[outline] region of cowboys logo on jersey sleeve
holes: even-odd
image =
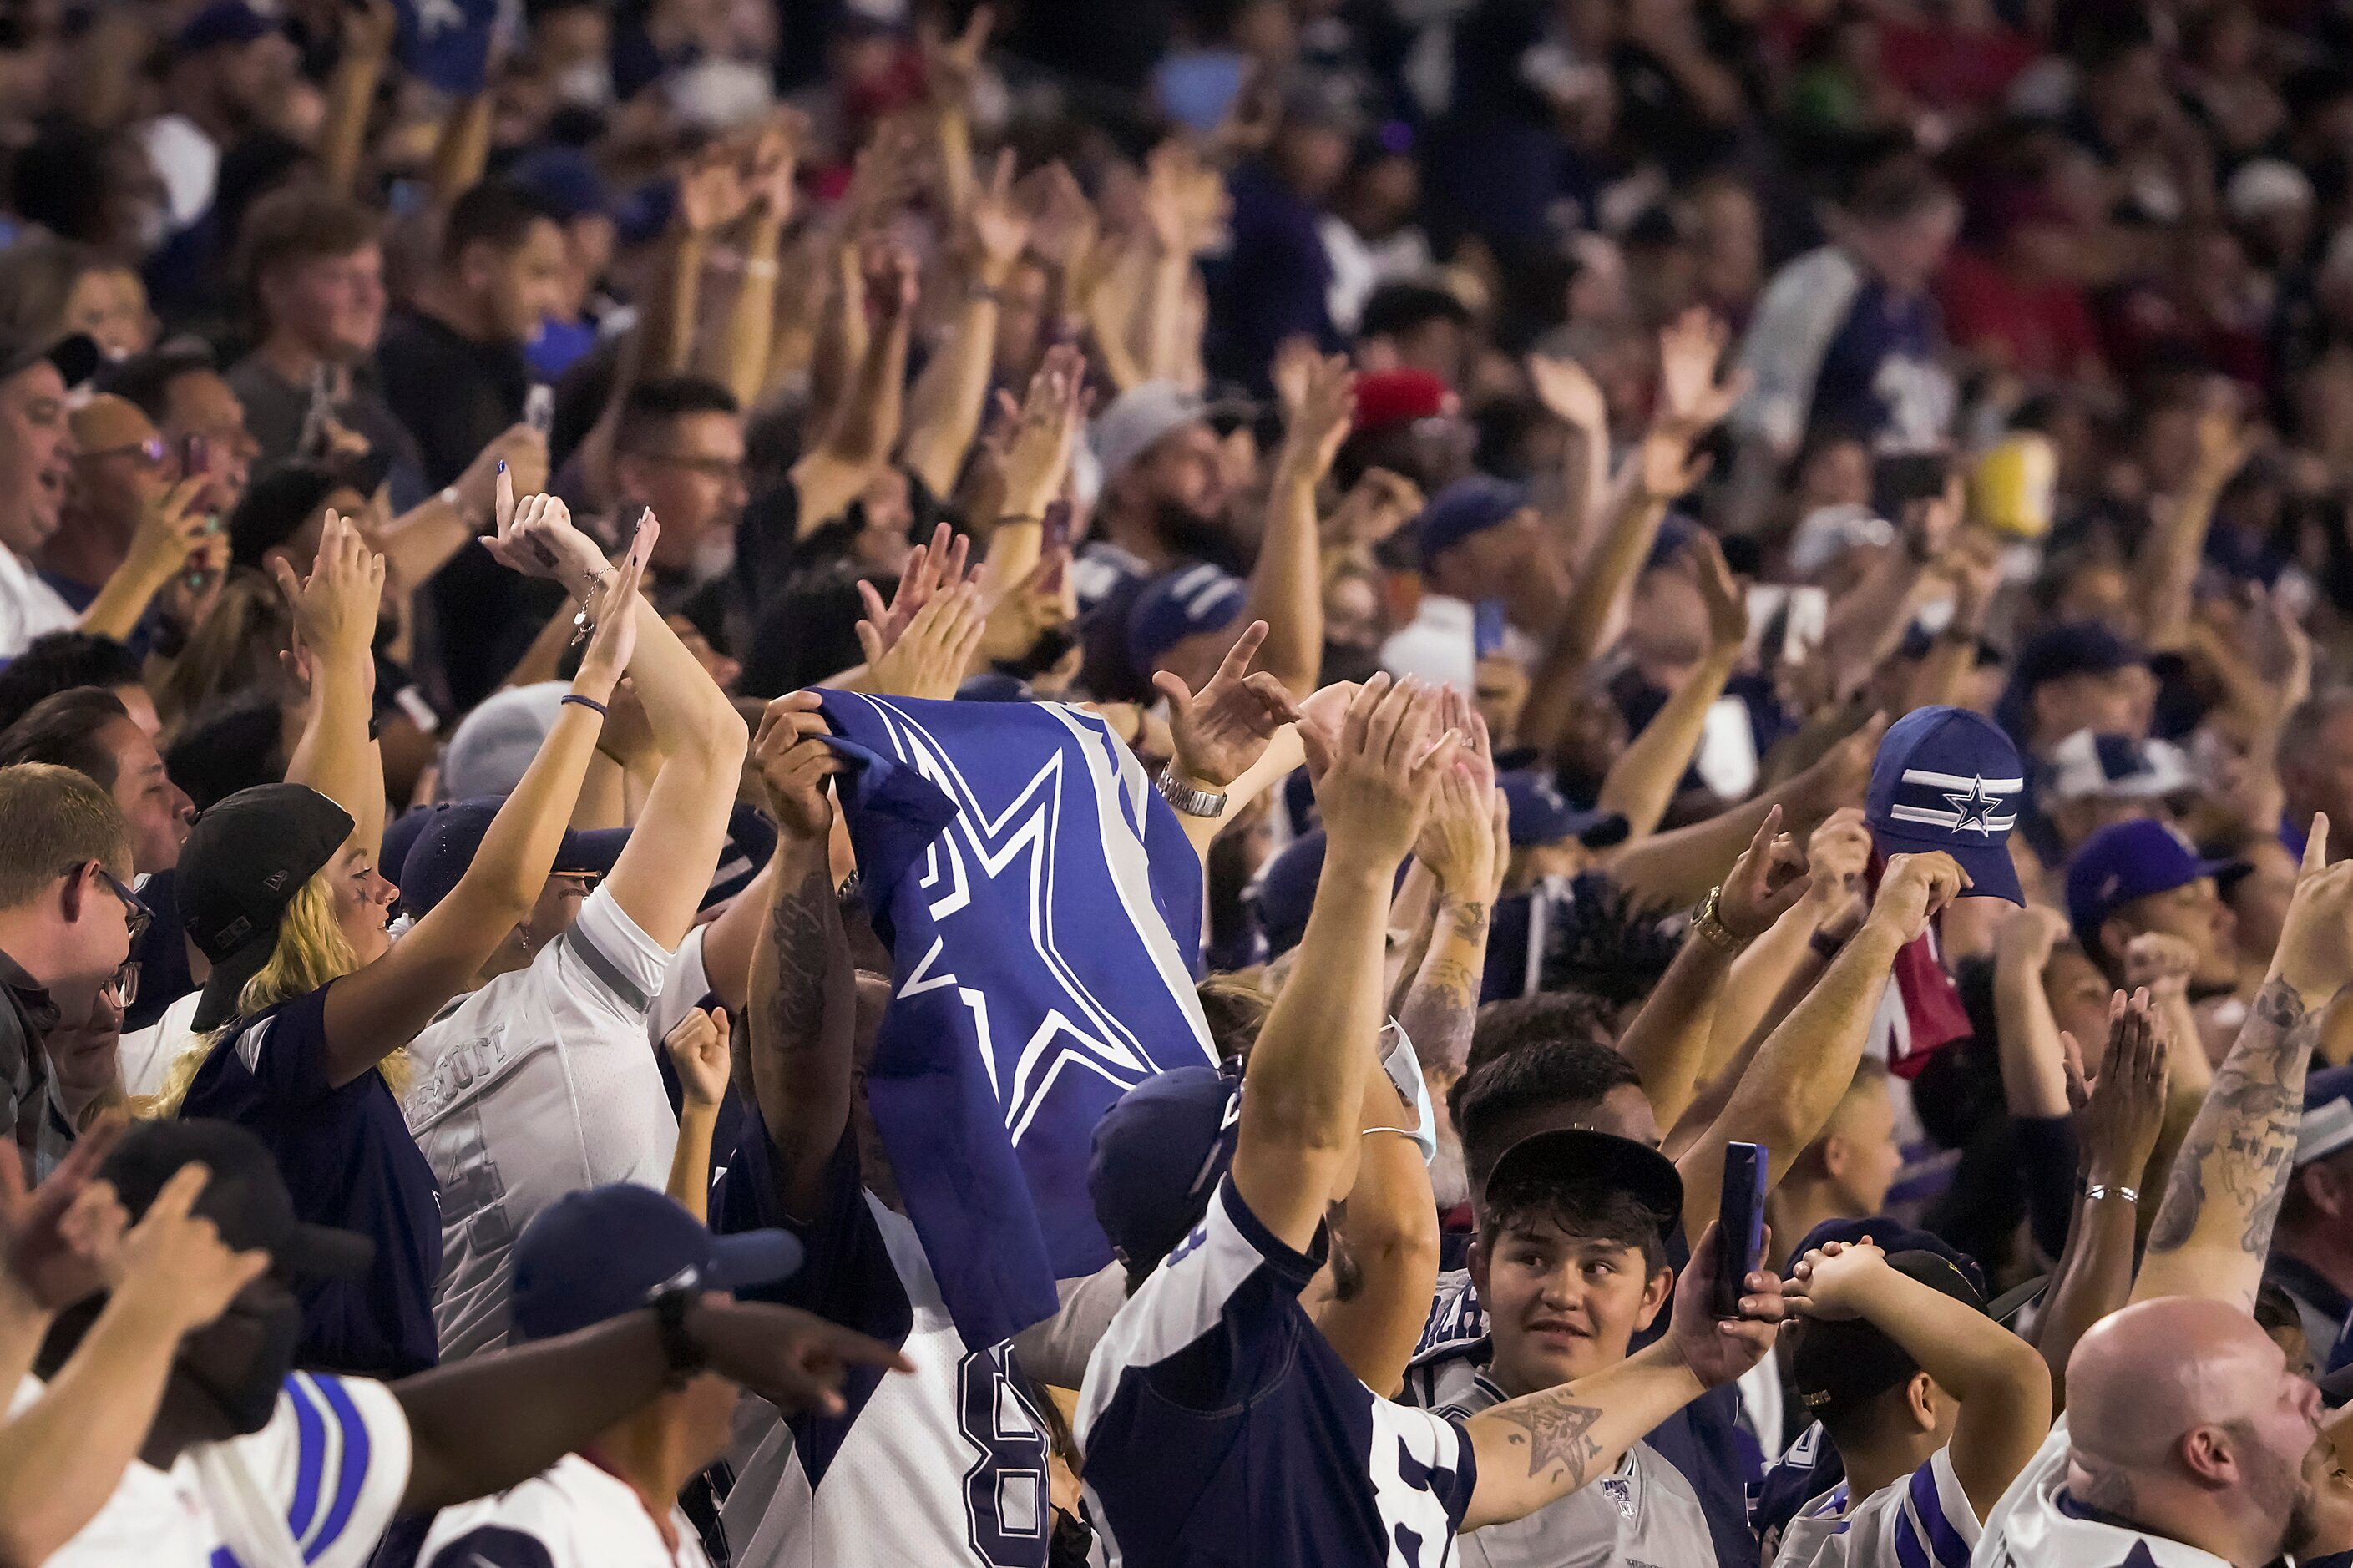
[[[1440,1568],[1452,1560],[1453,1539],[1475,1489],[1472,1447],[1461,1422],[1380,1398],[1353,1374],[1301,1308],[1297,1296],[1321,1267],[1324,1243],[1306,1255],[1286,1247],[1248,1209],[1229,1174],[1219,1187],[1203,1222],[1121,1309],[1090,1363],[1076,1423],[1089,1511],[1111,1568],[1188,1568],[1244,1563]]]

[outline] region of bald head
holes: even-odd
[[[2269,1562],[2309,1527],[2309,1484],[2303,1471],[2317,1437],[2318,1394],[2307,1381],[2288,1372],[2282,1352],[2250,1315],[2219,1300],[2168,1296],[2134,1304],[2105,1319],[2081,1339],[2066,1368],[2067,1416],[2071,1435],[2069,1488],[2082,1501],[2125,1516],[2143,1527],[2237,1562]]]
[[[84,459],[121,448],[135,447],[157,436],[156,429],[147,415],[126,398],[111,394],[96,395],[70,416],[75,440]]]

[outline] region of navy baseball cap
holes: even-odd
[[[1269,946],[1269,957],[1277,956],[1297,945],[1303,935],[1317,887],[1325,848],[1325,834],[1320,826],[1301,834],[1266,863],[1247,894]]]
[[[276,30],[271,23],[243,0],[217,0],[203,8],[183,28],[176,40],[176,52],[185,58],[216,47],[250,43]]]
[[[1473,475],[1448,485],[1430,500],[1414,525],[1420,564],[1426,571],[1439,555],[1477,533],[1503,524],[1529,503],[1525,488],[1484,475]]]
[[[487,797],[441,805],[416,837],[398,871],[401,907],[421,918],[454,889],[474,858],[504,799]],[[582,830],[566,828],[551,868],[551,875],[568,873],[603,875],[610,871],[629,837],[628,829]]]
[[[2097,935],[2104,922],[2121,907],[2206,878],[2226,878],[2246,868],[2242,861],[2202,858],[2179,831],[2167,824],[2146,818],[2111,824],[2094,833],[2081,846],[2067,868],[2065,889],[2067,910],[2076,938],[2089,951],[2097,952]]]
[[[2294,1162],[2298,1166],[2324,1158],[2353,1145],[2353,1065],[2328,1068],[2308,1075]]]
[[[1510,816],[1509,837],[1513,847],[1523,847],[1574,838],[1589,847],[1601,848],[1624,841],[1630,827],[1622,814],[1577,807],[1535,767],[1500,772],[1495,781],[1507,798]]]
[[[1885,855],[1940,851],[1951,855],[1971,879],[1968,895],[1995,897],[2023,905],[2022,891],[2007,847],[2025,779],[2015,746],[1996,725],[1973,711],[1948,705],[1915,709],[1887,729],[1877,752],[1865,802],[1866,819],[1877,846]]]
[[[585,153],[575,147],[554,144],[536,148],[519,158],[507,172],[509,180],[541,199],[565,222],[585,215],[613,216],[617,203],[598,167]]]
[[[1098,1223],[1121,1259],[1137,1264],[1162,1259],[1198,1224],[1219,1181],[1230,1164],[1237,1138],[1241,1079],[1234,1074],[1207,1065],[1176,1068],[1145,1079],[1113,1103],[1094,1127],[1087,1175],[1088,1191]]]
[[[1533,1188],[1542,1192],[1567,1186],[1599,1187],[1631,1194],[1653,1217],[1662,1242],[1680,1229],[1684,1195],[1683,1183],[1674,1163],[1648,1144],[1611,1133],[1587,1129],[1557,1129],[1534,1133],[1511,1145],[1496,1161],[1482,1189],[1483,1207],[1490,1212],[1511,1207],[1514,1194]]]
[[[679,1284],[711,1291],[730,1291],[786,1279],[800,1266],[805,1252],[799,1241],[783,1229],[764,1229],[718,1236],[662,1191],[623,1182],[566,1194],[530,1221],[512,1247],[512,1342],[543,1340],[574,1331],[638,1310],[664,1287]]]
[[[1906,1225],[1886,1215],[1862,1217],[1839,1217],[1822,1221],[1805,1236],[1788,1255],[1792,1264],[1806,1254],[1832,1241],[1853,1244],[1867,1237],[1892,1257],[1901,1252],[1931,1252],[1952,1263],[1981,1296],[1987,1288],[1982,1267],[1973,1256],[1958,1248],[1933,1232]]]
[[[2042,684],[2081,674],[2103,674],[2147,663],[2144,649],[2095,620],[2058,624],[2037,634],[2020,647],[2011,670],[2014,687],[2021,696],[2030,695]]]
[[[1243,612],[1248,595],[1243,582],[1212,564],[1198,563],[1160,574],[1143,590],[1128,612],[1125,635],[1128,656],[1137,670],[1149,670],[1161,654],[1188,637],[1219,630],[1235,623]]]

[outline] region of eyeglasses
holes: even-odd
[[[100,864],[94,867],[104,884],[124,905],[130,945],[134,954],[119,966],[111,980],[119,1006],[127,1008],[136,1000],[142,963],[135,955],[139,943],[153,922],[154,913],[133,890]]]
[[[637,455],[647,460],[679,468],[720,483],[741,483],[744,477],[747,466],[742,460],[713,457],[701,457],[654,452],[641,452]]]
[[[165,443],[158,437],[138,443],[85,451],[80,455],[88,460],[117,456],[136,455],[148,467],[160,467],[166,459],[168,449]]]

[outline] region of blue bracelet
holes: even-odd
[[[608,716],[608,710],[606,704],[586,696],[575,693],[567,693],[560,700],[560,704],[575,704],[593,710],[601,718]]]

